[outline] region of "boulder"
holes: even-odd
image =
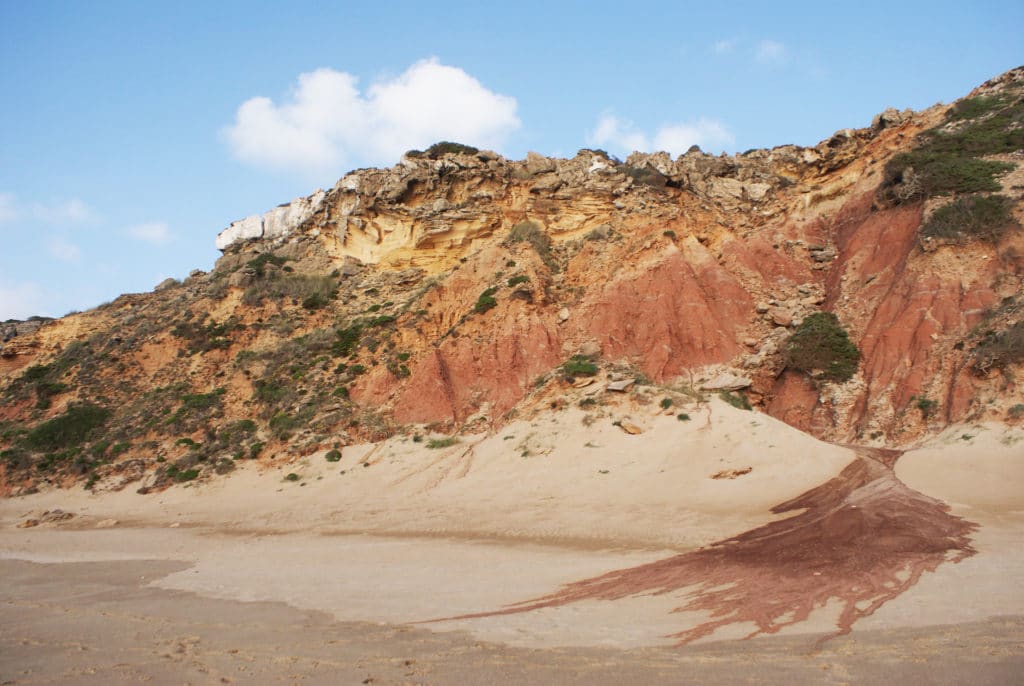
[[[702,384],[701,389],[709,391],[734,391],[749,387],[752,383],[752,379],[729,372],[722,372],[708,381]]]

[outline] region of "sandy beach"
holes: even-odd
[[[956,427],[904,454],[855,450],[821,443],[763,414],[742,412],[715,400],[684,422],[655,408],[619,406],[587,427],[575,409],[552,413],[434,450],[408,437],[344,449],[341,461],[328,463],[321,454],[268,468],[245,463],[230,478],[148,494],[57,489],[0,503],[0,562],[4,575],[0,669],[4,683],[653,683],[890,683],[898,677],[917,683],[1012,683],[1024,668],[1024,595],[1016,582],[1024,573],[1024,430],[994,426]],[[623,421],[641,428],[640,435],[622,431]]]

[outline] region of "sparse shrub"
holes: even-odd
[[[192,354],[218,349],[226,349],[232,344],[228,334],[239,326],[234,320],[230,319],[224,322],[218,323],[212,321],[205,325],[200,321],[191,320],[180,322],[172,328],[171,334],[186,341],[188,352]]]
[[[674,241],[677,237],[675,232],[672,230],[667,230],[663,231],[663,236],[664,236]]]
[[[458,443],[459,439],[454,436],[437,439],[432,439],[427,442],[426,447],[429,449],[438,449],[452,446]]]
[[[575,355],[561,365],[561,370],[566,377],[574,378],[578,376],[593,376],[599,371],[597,366],[590,357],[583,355]]]
[[[952,202],[935,210],[921,228],[921,234],[926,237],[950,239],[975,238],[992,242],[998,241],[1008,227],[1013,226],[1015,222],[1010,212],[1011,204],[1006,197],[999,195],[976,195],[957,198]]]
[[[1024,320],[1019,320],[1002,331],[989,331],[985,333],[973,351],[973,366],[975,370],[983,373],[992,368],[1003,368],[1009,365],[1024,361]]]
[[[668,179],[662,174],[655,169],[646,166],[641,168],[626,166],[622,166],[617,169],[633,180],[637,184],[643,185],[658,189],[666,188]]]
[[[386,315],[381,315],[371,318],[366,321],[366,327],[368,328],[383,327],[396,321],[397,317],[393,315],[385,314]]]
[[[366,367],[361,364],[356,364],[349,366],[348,371],[354,376],[363,375],[366,371]]]
[[[281,401],[290,394],[290,389],[275,380],[267,380],[261,379],[256,381],[255,386],[255,392],[256,398],[262,402],[269,403],[275,403]]]
[[[284,265],[290,259],[285,257],[279,256],[272,253],[263,253],[247,262],[246,267],[252,271],[257,277],[261,278],[265,276],[265,268],[268,264],[280,267]]]
[[[265,446],[265,443],[261,442],[256,442],[251,445],[249,449],[249,459],[256,459],[260,454]]]
[[[927,419],[935,413],[939,405],[938,401],[922,396],[920,397],[912,396],[911,401],[920,412],[923,418]]]
[[[551,240],[545,231],[536,223],[526,220],[516,224],[511,228],[508,238],[509,243],[518,243],[525,242],[529,244],[547,266],[555,272],[559,267],[554,260],[551,251]]]
[[[284,412],[278,412],[269,420],[269,427],[273,435],[277,438],[282,440],[288,438],[293,430],[298,426],[298,420],[293,416]]]
[[[514,287],[520,284],[529,282],[529,277],[526,275],[516,275],[518,276],[510,277],[507,281],[507,285],[510,287]]]
[[[745,395],[739,392],[734,392],[723,391],[718,394],[719,398],[730,405],[738,409],[751,411],[753,409]]]
[[[38,425],[27,434],[24,440],[28,447],[38,450],[59,450],[73,447],[81,444],[97,429],[104,425],[111,416],[111,410],[90,404],[82,404],[69,407],[64,413]]]
[[[331,348],[331,352],[338,357],[349,357],[357,347],[362,333],[362,326],[358,323],[354,323],[349,326],[337,329],[336,334],[337,338]]]
[[[336,449],[332,449],[325,454],[325,460],[329,462],[337,462],[341,460],[342,456],[341,452]]]
[[[1008,416],[1013,419],[1018,419],[1024,416],[1024,403],[1019,403],[1010,407],[1007,412]]]
[[[298,474],[294,473],[288,473],[284,478],[288,481],[292,482],[296,482],[300,480],[300,476]]]
[[[673,406],[674,402],[671,398],[666,397],[661,400],[659,404],[663,410],[667,410]]]
[[[843,382],[847,381],[855,374],[860,357],[860,352],[839,323],[836,316],[829,312],[817,312],[806,317],[801,324],[785,343],[784,349],[786,366],[809,374],[817,380]]]

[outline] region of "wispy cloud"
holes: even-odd
[[[460,68],[441,64],[436,58],[415,62],[399,76],[374,83],[362,92],[354,75],[327,68],[301,74],[287,102],[277,103],[266,97],[252,97],[238,108],[234,123],[222,131],[234,155],[247,163],[268,168],[297,170],[312,173],[336,171],[345,165],[393,163],[404,151],[448,139],[487,148],[501,148],[508,136],[520,127],[515,98],[493,92]]]
[[[74,198],[50,205],[38,203],[33,204],[31,210],[33,216],[42,221],[52,224],[84,224],[91,223],[97,220],[97,215],[92,208],[78,198]]]
[[[138,240],[151,243],[155,245],[163,245],[173,241],[173,236],[166,222],[148,222],[129,227],[125,232],[130,236]]]
[[[47,240],[46,246],[51,255],[57,259],[66,262],[78,262],[81,257],[81,252],[80,248],[63,237],[53,236]]]
[[[735,49],[738,42],[734,39],[723,39],[715,42],[712,46],[712,51],[717,54],[727,54],[732,53]]]
[[[645,152],[666,151],[675,156],[681,154],[695,144],[703,148],[712,148],[731,145],[735,142],[734,136],[724,124],[716,120],[708,118],[700,118],[693,121],[667,124],[660,127],[651,134],[646,133],[637,127],[633,122],[619,118],[607,112],[599,120],[596,126],[587,136],[587,144],[598,147],[606,147],[616,154],[625,155],[635,151]]]
[[[756,61],[762,64],[781,64],[787,61],[789,56],[788,48],[782,43],[774,40],[762,40],[757,45],[755,51],[755,57]]]
[[[50,204],[37,202],[26,204],[20,202],[13,193],[0,193],[0,224],[8,223],[18,220],[27,220],[63,226],[95,223],[99,218],[96,212],[84,202],[77,198],[54,202]]]
[[[14,195],[9,193],[0,193],[0,225],[14,221],[19,215],[16,205]]]

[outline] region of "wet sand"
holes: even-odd
[[[674,648],[610,649],[592,648],[528,649],[481,641],[463,632],[436,632],[411,626],[336,621],[326,613],[298,610],[282,603],[215,600],[191,592],[157,589],[148,582],[187,567],[183,563],[136,561],[45,564],[2,559],[0,571],[5,581],[0,597],[4,614],[0,632],[0,673],[4,684],[105,684],[128,683],[178,684],[271,683],[334,684],[592,684],[597,686],[629,683],[886,684],[1013,684],[1024,671],[1024,616],[1009,616],[950,626],[855,632],[814,649],[816,635],[715,642]]]

